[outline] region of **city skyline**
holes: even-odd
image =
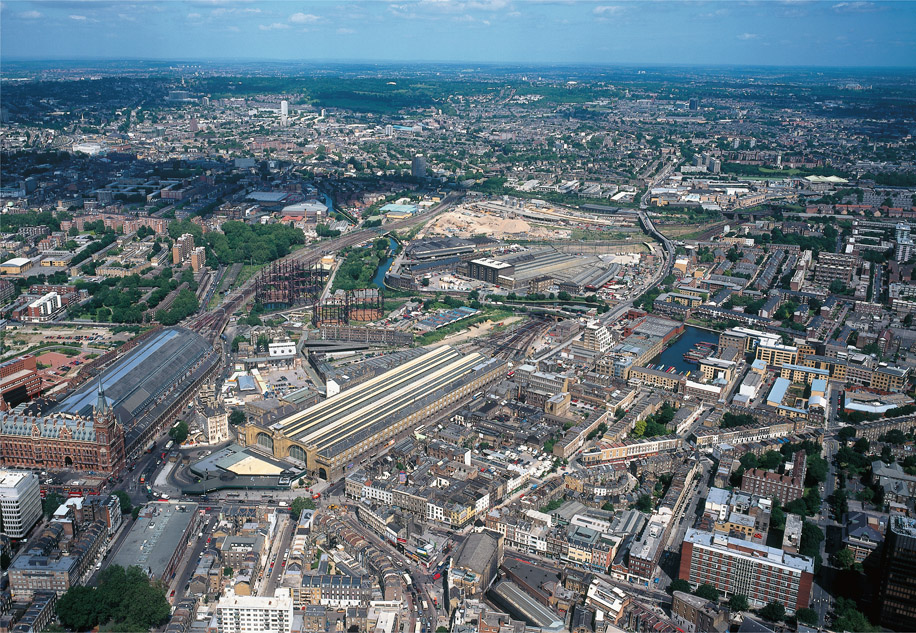
[[[348,61],[519,63],[737,65],[854,67],[912,67],[916,54],[916,2],[825,2],[798,0],[763,2],[634,2],[539,0],[428,0],[396,2],[259,2],[207,0],[180,2],[118,3],[101,0],[4,0],[0,5],[2,32],[0,54],[7,60],[94,59]]]

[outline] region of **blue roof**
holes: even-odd
[[[395,213],[416,213],[418,209],[417,205],[411,204],[402,204],[388,203],[381,208],[381,211],[386,213],[390,212]]]
[[[812,391],[826,391],[827,385],[827,381],[821,378],[817,378],[812,381],[811,388],[812,386]]]
[[[782,378],[781,377],[776,379],[767,399],[768,402],[774,402],[781,403],[784,398],[791,383],[788,379]]]
[[[791,370],[805,371],[806,372],[820,375],[829,376],[829,370],[803,366],[795,364],[787,364],[782,365],[783,368],[788,368]]]
[[[238,376],[238,387],[240,391],[251,391],[256,390],[256,386],[254,378],[250,376]]]

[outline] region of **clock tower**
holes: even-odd
[[[100,377],[97,401],[93,411],[93,424],[95,432],[95,441],[98,446],[99,464],[103,469],[111,472],[114,477],[125,467],[125,450],[124,429],[106,398]]]

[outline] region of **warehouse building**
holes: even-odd
[[[437,412],[471,398],[474,393],[503,377],[507,370],[507,362],[495,359],[487,360],[477,353],[463,355],[452,347],[443,346],[411,359],[341,393],[269,426],[250,424],[245,427],[243,440],[249,445],[280,459],[292,458],[318,477],[334,481],[344,476],[347,469],[355,466],[363,455],[373,453],[386,442],[420,422],[427,422]]]

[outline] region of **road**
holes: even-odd
[[[292,543],[291,536],[296,524],[289,515],[285,514],[281,518],[282,523],[278,528],[278,537],[273,540],[268,556],[267,568],[263,571],[267,573],[267,577],[261,585],[258,591],[258,595],[265,596],[273,596],[285,569],[284,563],[286,559],[285,552],[289,552],[289,547]],[[271,562],[274,566],[270,572]]]

